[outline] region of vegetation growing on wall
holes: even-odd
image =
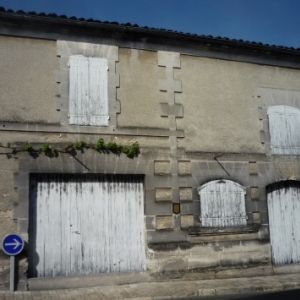
[[[72,155],[76,155],[76,151],[84,151],[84,149],[92,149],[99,152],[103,153],[107,153],[111,152],[118,155],[122,153],[126,154],[128,158],[133,158],[139,155],[139,146],[138,142],[134,142],[131,146],[123,146],[113,141],[106,143],[104,141],[101,137],[96,144],[91,143],[87,143],[84,141],[79,141],[75,143],[70,143],[65,147],[59,147],[56,145],[51,145],[48,143],[43,144],[41,147],[34,147],[31,143],[27,142],[20,146],[12,146],[8,142],[6,146],[1,143],[0,144],[1,149],[2,148],[8,149],[12,152],[3,154],[16,154],[20,152],[28,152],[32,156],[37,156],[40,154],[44,154],[49,157],[58,157],[60,153],[67,153]]]

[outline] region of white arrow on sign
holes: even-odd
[[[14,243],[5,243],[5,246],[16,246],[13,248],[14,250],[20,245],[22,244],[16,239],[13,239],[14,241]]]

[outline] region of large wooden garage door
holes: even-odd
[[[29,269],[30,277],[47,277],[116,272],[139,271],[144,269],[144,261],[145,257],[144,238],[143,178],[139,176],[91,175],[39,175],[31,175],[30,212],[29,241]]]
[[[268,199],[269,221],[272,256],[273,263],[277,265],[295,263],[300,262],[300,187],[300,183],[295,181],[285,181],[273,184],[267,187]]]

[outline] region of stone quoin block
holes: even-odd
[[[249,175],[258,175],[258,170],[257,163],[255,162],[249,162]]]
[[[261,217],[260,212],[253,212],[252,217],[253,215],[253,223],[256,224],[261,224]]]
[[[171,173],[171,166],[170,161],[155,161],[154,164],[154,171],[155,175],[167,175]]]
[[[156,216],[156,229],[159,230],[172,230],[174,227],[174,220],[172,216]]]
[[[171,104],[173,105],[166,103],[162,103],[160,104],[161,108],[161,116],[165,116],[165,117],[169,116],[173,116],[181,118],[183,117],[183,106],[178,104]]]
[[[192,227],[193,227],[194,223],[194,216],[192,215],[182,215],[180,218],[181,228],[185,228],[186,229]]]
[[[250,187],[250,192],[251,200],[255,201],[259,200],[259,188],[257,187]]]
[[[175,68],[179,68],[181,67],[180,58],[180,53],[169,52],[165,51],[158,51],[158,65],[161,66],[169,66]]]
[[[192,201],[192,188],[179,188],[179,197],[180,201]]]
[[[181,93],[182,91],[182,84],[180,80],[175,80],[171,78],[166,78],[168,79],[159,79],[159,89],[162,91],[169,91]]]
[[[191,162],[189,161],[179,161],[178,164],[178,174],[181,175],[190,175],[191,173]]]
[[[157,202],[164,201],[172,201],[172,189],[170,188],[157,188],[155,191],[155,201],[159,201]]]

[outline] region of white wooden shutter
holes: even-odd
[[[227,180],[215,180],[217,181],[212,181],[204,185],[199,188],[201,217],[202,225],[204,227],[229,227],[246,225],[245,195],[245,188],[234,182]]]
[[[273,154],[294,155],[300,155],[300,112],[298,109],[291,107],[281,105],[283,106],[273,106],[268,109],[269,126],[270,136],[270,144],[271,150]]]
[[[101,126],[108,126],[108,95],[107,60],[102,58],[90,58],[82,56],[70,56],[70,83],[69,92],[70,102],[69,106],[70,124]]]

